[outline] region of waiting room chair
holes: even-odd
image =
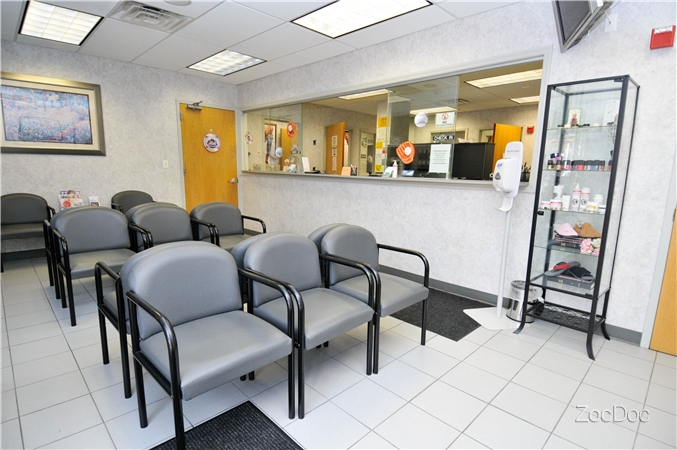
[[[151,247],[171,242],[194,240],[193,229],[190,216],[184,209],[172,203],[160,202],[155,202],[135,206],[126,213],[132,236],[132,244],[134,249],[139,252]]]
[[[21,251],[26,247],[33,247],[37,245],[36,239],[44,241],[48,267],[50,286],[54,285],[53,263],[51,257],[51,249],[48,245],[48,237],[45,233],[43,222],[50,219],[55,212],[42,197],[28,193],[13,193],[0,196],[0,236],[3,245],[6,249],[11,239],[13,244],[17,244],[17,251]]]
[[[125,213],[135,206],[153,202],[153,199],[151,195],[145,192],[134,190],[126,190],[115,194],[111,199],[111,208],[119,211]]]
[[[244,223],[245,219],[258,222],[262,228],[262,232],[266,233],[266,226],[263,220],[250,216],[242,215],[238,207],[229,203],[223,202],[211,202],[196,206],[192,210],[190,214],[193,221],[198,240],[206,241],[212,238],[211,233],[212,227],[216,229],[216,245],[230,252],[234,246],[252,236],[245,234]]]
[[[188,401],[236,378],[241,374],[251,372],[286,356],[290,367],[294,367],[293,336],[293,307],[291,299],[284,288],[263,278],[256,279],[273,287],[279,295],[286,295],[285,324],[282,331],[263,320],[240,310],[240,294],[238,284],[238,271],[231,255],[210,244],[201,242],[183,242],[178,245],[152,248],[133,257],[126,263],[135,266],[127,271],[123,266],[122,272],[127,275],[129,309],[140,425],[144,429],[148,424],[142,366],[150,373],[172,398],[177,449],[185,449],[182,400]],[[294,418],[294,377],[291,369],[288,374],[288,399],[289,417]]]
[[[422,301],[421,345],[425,345],[428,289],[429,285],[429,265],[426,257],[420,252],[377,243],[372,233],[362,227],[351,225],[342,225],[329,230],[322,239],[321,248],[322,255],[332,255],[360,262],[371,270],[376,281],[376,316],[374,320],[375,331],[373,372],[378,374],[379,340],[379,331],[380,319]],[[416,256],[422,260],[424,268],[423,284],[379,271],[379,250],[387,250]],[[331,289],[366,301],[370,292],[370,287],[359,271],[343,266],[329,263],[326,269],[327,284]]]
[[[296,304],[295,345],[298,350],[297,364],[298,382],[298,418],[304,418],[304,371],[303,350],[314,348],[364,323],[368,323],[366,373],[371,375],[373,329],[371,321],[374,317],[374,296],[370,295],[366,302],[323,287],[320,272],[319,256],[316,246],[307,237],[286,233],[261,237],[249,246],[244,257],[245,273],[264,275],[286,286],[293,297]],[[248,311],[282,329],[286,327],[286,300],[278,292],[257,283],[249,282],[248,291]],[[365,278],[372,282],[371,273],[362,264],[346,262],[349,266],[363,270]],[[288,371],[293,372],[294,368],[290,366]]]
[[[100,261],[105,262],[113,271],[119,271],[122,266],[135,252],[130,249],[130,240],[128,228],[128,222],[124,214],[114,210],[93,206],[85,206],[59,212],[49,221],[57,257],[57,270],[58,284],[63,307],[66,308],[66,289],[68,296],[68,304],[70,315],[71,327],[76,325],[75,307],[72,280],[93,276],[96,263]]]

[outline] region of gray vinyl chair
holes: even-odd
[[[71,326],[76,326],[75,306],[72,280],[94,276],[95,264],[100,261],[104,262],[113,270],[117,272],[128,259],[136,253],[130,249],[130,241],[127,218],[121,212],[110,209],[93,206],[85,206],[59,212],[50,220],[50,226],[53,237],[54,247],[58,250],[56,266],[60,296],[64,308],[69,307]],[[68,297],[68,306],[66,302],[66,289]]]
[[[144,429],[148,424],[142,366],[150,373],[172,398],[177,449],[185,449],[182,403],[229,382],[244,373],[251,372],[286,356],[290,367],[294,367],[293,336],[293,307],[291,299],[282,286],[269,282],[280,294],[287,295],[284,332],[279,330],[267,322],[240,310],[240,294],[238,286],[238,270],[231,255],[215,246],[205,242],[182,242],[178,245],[155,247],[139,254],[129,260],[130,269],[123,268],[127,281],[130,321],[140,425]],[[289,417],[294,418],[294,387],[293,370],[288,372],[288,397]]]
[[[51,246],[49,242],[49,235],[45,233],[44,221],[48,221],[55,212],[42,197],[28,193],[13,193],[0,196],[0,234],[3,246],[6,249],[16,243],[17,251],[21,251],[25,247],[35,248],[44,242],[49,274],[50,286],[54,286],[53,262],[51,256]]]
[[[362,227],[351,225],[342,225],[329,230],[324,236],[321,243],[321,255],[332,255],[360,262],[371,270],[376,281],[376,316],[374,320],[375,331],[373,372],[378,374],[379,340],[379,331],[380,319],[422,301],[421,345],[425,345],[428,289],[429,285],[429,265],[425,256],[416,251],[377,243],[372,233]],[[366,301],[370,292],[370,287],[360,272],[351,268],[329,262],[326,268],[327,284],[331,289]],[[424,268],[423,284],[379,271],[379,250],[387,250],[416,256],[422,260]]]
[[[126,190],[115,194],[111,199],[111,208],[115,209],[123,213],[125,213],[135,206],[153,202],[152,196],[146,192],[134,190]]]
[[[366,367],[367,374],[371,375],[373,329],[371,322],[374,317],[374,300],[373,295],[365,302],[339,292],[323,288],[320,270],[320,259],[316,246],[308,238],[294,234],[284,233],[260,238],[249,246],[244,256],[245,273],[262,274],[286,286],[294,299],[297,313],[296,328],[296,346],[299,350],[297,360],[298,384],[298,418],[304,418],[304,373],[303,350],[311,349],[365,323],[369,323],[367,334],[368,341]],[[286,325],[285,299],[278,292],[257,283],[250,282],[248,288],[248,310],[283,330]],[[371,274],[362,264],[346,262],[351,266],[363,270],[365,278],[371,281]],[[289,369],[292,373],[295,369],[290,365]]]
[[[237,206],[224,202],[212,202],[195,206],[191,211],[190,216],[193,221],[196,235],[198,240],[208,241],[213,239],[211,229],[216,228],[216,235],[215,244],[230,252],[236,245],[252,236],[245,234],[244,223],[245,219],[258,222],[262,228],[262,232],[266,234],[266,226],[263,220],[255,217],[243,215]]]
[[[190,216],[184,209],[172,203],[160,202],[155,202],[135,206],[126,212],[126,216],[129,222],[133,248],[138,252],[159,245],[171,242],[194,240],[193,229]]]

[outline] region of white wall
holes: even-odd
[[[606,33],[602,24],[580,43],[563,54],[559,52],[551,2],[526,1],[435,27],[398,39],[238,86],[241,109],[310,97],[342,87],[345,91],[385,82],[395,74],[401,76],[444,67],[465,66],[472,62],[547,47],[553,48],[551,67],[546,67],[545,84],[629,74],[641,85],[632,157],[607,323],[632,330],[642,331],[659,243],[672,166],[675,162],[675,48],[650,51],[649,47],[650,29],[676,23],[675,2],[638,2],[623,0],[612,10],[618,17],[618,31]],[[246,174],[241,177],[242,203],[248,213],[264,217],[271,231],[290,230],[306,234],[327,223],[342,221],[362,225],[373,231],[379,241],[419,249],[429,257],[432,278],[486,292],[497,290],[504,215],[494,209],[500,202],[498,195],[489,188],[470,189],[370,183],[366,180],[318,180],[306,178]],[[517,196],[513,214],[507,273],[507,280],[524,279],[534,194],[524,193]],[[387,258],[382,263],[414,271],[416,265]],[[295,198],[294,208],[289,208],[280,198]]]
[[[135,189],[148,192],[157,200],[167,201],[183,205],[182,180],[177,101],[203,101],[204,105],[234,110],[237,106],[237,91],[235,86],[220,82],[137,65],[40,47],[9,42],[2,40],[2,71],[100,84],[101,90],[106,150],[106,157],[96,156],[2,154],[2,194],[14,192],[30,192],[44,197],[53,206],[58,206],[57,197],[59,189],[80,189],[84,198],[91,195],[99,195],[102,205],[109,206],[112,195],[122,190]],[[169,169],[162,169],[162,159],[169,160]]]

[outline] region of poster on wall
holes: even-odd
[[[68,189],[70,190],[59,190],[59,203],[62,210],[83,206],[83,201],[80,190]]]

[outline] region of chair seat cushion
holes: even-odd
[[[97,262],[101,261],[107,264],[113,270],[118,272],[124,263],[132,256],[137,253],[129,249],[113,249],[111,250],[104,250],[82,253],[70,254],[71,279],[77,279],[94,276],[94,267]]]
[[[44,235],[42,223],[21,223],[15,224],[2,225],[0,229],[1,237],[2,240],[9,239],[14,239],[38,237],[43,237]]]
[[[301,292],[305,311],[305,331],[304,348],[309,349],[328,341],[362,324],[372,320],[374,312],[368,305],[356,299],[325,288],[315,288]],[[254,309],[254,314],[272,323],[282,330],[286,330],[287,322],[287,309],[286,302],[282,297],[268,302]],[[295,311],[295,319],[298,324],[298,315]]]
[[[178,345],[181,370],[181,387],[184,400],[188,400],[286,356],[292,352],[291,338],[268,323],[242,311],[233,311],[226,313],[210,316],[174,327]],[[164,334],[160,332],[140,342],[140,347],[145,356],[155,365],[166,378],[170,378],[166,340]]]
[[[239,234],[235,235],[229,235],[219,236],[219,241],[220,247],[229,252],[231,252],[234,247],[238,244],[251,237],[251,236],[243,234]],[[209,238],[203,240],[207,242],[211,242]]]
[[[381,302],[379,314],[382,318],[388,316],[395,312],[424,300],[428,297],[429,289],[419,283],[414,282],[403,278],[380,272],[379,274],[381,281]],[[368,299],[368,282],[366,276],[358,276],[340,282],[332,286],[331,289],[359,299],[366,303]]]

